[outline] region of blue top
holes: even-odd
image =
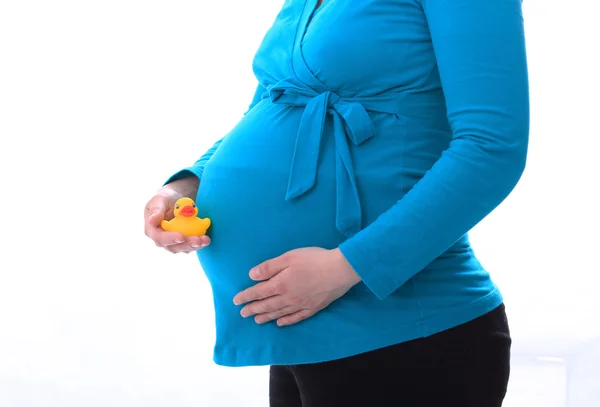
[[[315,11],[318,0],[287,0],[254,57],[253,68],[259,84],[254,100],[239,123],[194,164],[171,177],[169,181],[192,174],[201,178],[197,202],[201,217],[211,217],[211,245],[197,253],[213,290],[216,318],[215,363],[230,366],[309,363],[336,359],[436,333],[478,317],[502,303],[501,294],[472,251],[466,233],[504,200],[517,183],[525,166],[529,128],[528,80],[521,0],[327,0]],[[341,298],[311,318],[295,325],[280,328],[273,322],[263,325],[241,317],[232,300],[237,293],[255,284],[248,276],[250,268],[293,249],[308,246],[339,248],[363,280]]]

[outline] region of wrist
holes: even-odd
[[[339,248],[331,250],[332,255],[334,259],[334,263],[337,268],[341,270],[348,283],[353,286],[362,281],[361,277],[357,274],[343,254]]]
[[[167,195],[172,196],[173,192],[181,197],[187,197],[195,199],[198,192],[199,185],[199,181],[198,177],[194,176],[186,176],[188,177],[181,178],[164,185],[163,187],[159,189],[158,193],[162,195]]]

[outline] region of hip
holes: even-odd
[[[270,380],[271,406],[294,405],[295,399],[300,397],[307,406],[402,405],[423,405],[501,406],[506,393],[510,370],[510,358],[511,338],[504,303],[491,311],[470,321],[436,334],[344,358],[321,363],[294,365],[271,365]]]

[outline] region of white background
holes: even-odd
[[[222,369],[211,362],[214,331],[211,291],[194,255],[173,256],[156,248],[142,233],[143,204],[169,175],[194,160],[236,123],[250,101],[255,85],[251,70],[251,58],[280,7],[282,0],[212,2],[128,0],[80,1],[0,1],[0,9],[0,254],[0,407],[267,406],[267,368]],[[506,407],[600,406],[600,295],[597,282],[600,268],[596,254],[599,244],[598,151],[600,103],[597,8],[592,0],[525,0],[525,12],[531,80],[532,123],[529,163],[522,181],[508,200],[474,230],[471,238],[480,257],[504,292],[514,338],[513,372]]]

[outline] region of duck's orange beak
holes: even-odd
[[[193,216],[195,215],[195,211],[193,207],[190,205],[186,205],[188,206],[183,207],[179,213],[181,215],[187,217]]]

